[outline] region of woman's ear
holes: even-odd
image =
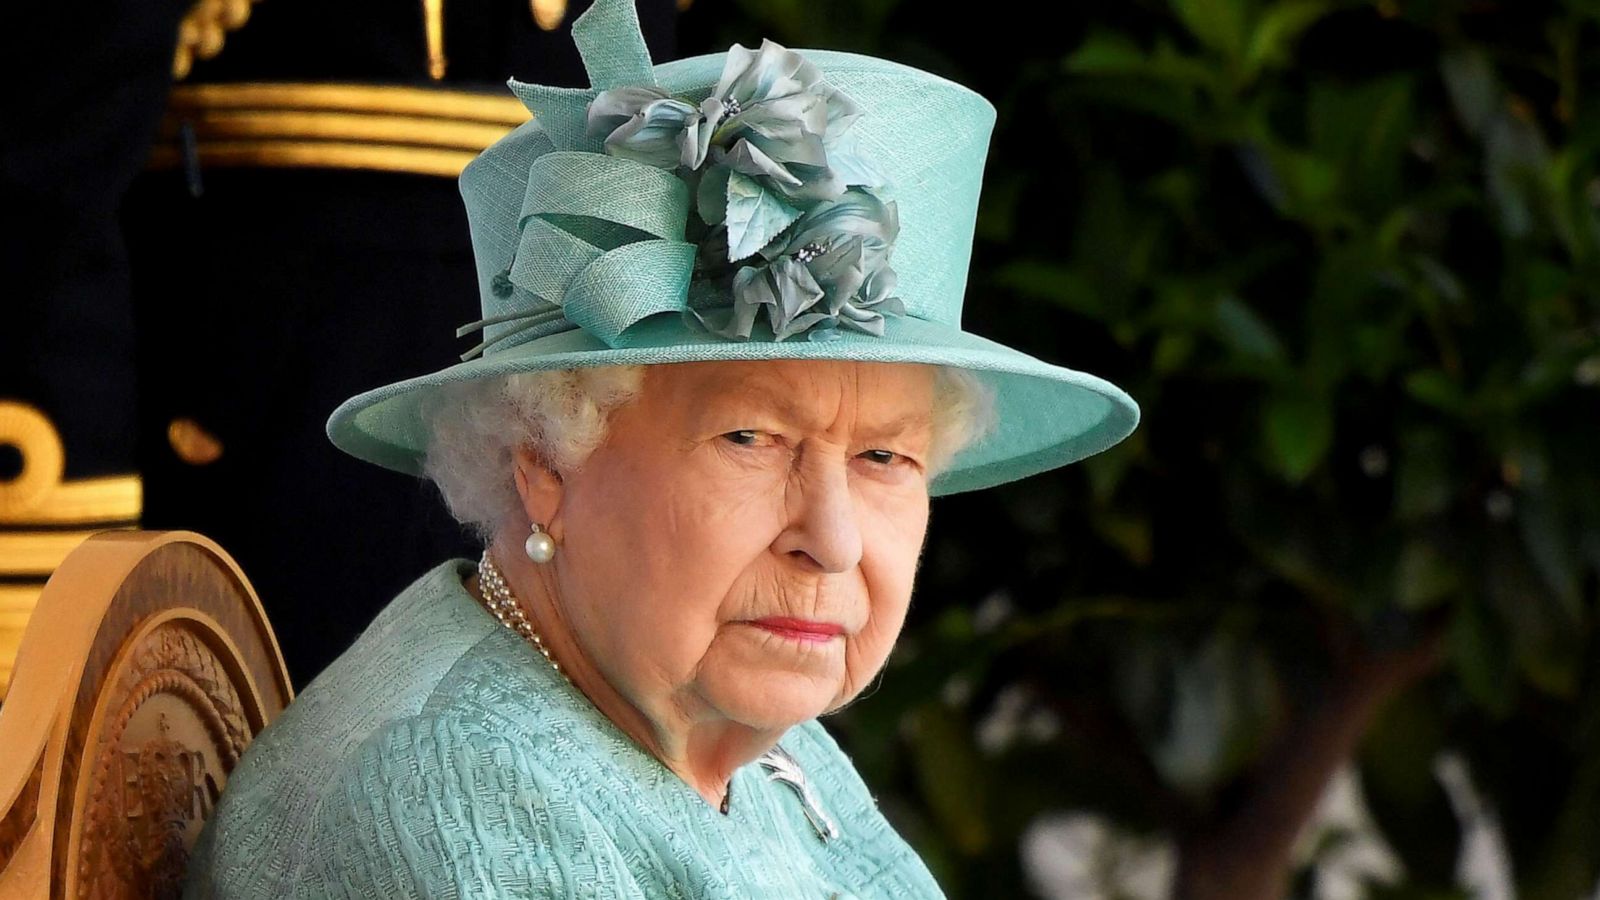
[[[513,456],[513,475],[523,508],[529,520],[538,523],[559,542],[561,538],[560,516],[564,485],[560,474],[547,464],[531,445],[523,444],[515,449]]]

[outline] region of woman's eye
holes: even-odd
[[[720,437],[737,446],[752,447],[765,446],[772,437],[766,432],[756,429],[741,429],[723,433]],[[883,467],[888,468],[915,464],[913,459],[897,452],[884,449],[864,450],[860,455]]]

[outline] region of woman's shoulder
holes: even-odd
[[[345,652],[305,686],[280,716],[258,734],[235,767],[196,846],[190,869],[191,896],[223,897],[294,896],[286,890],[301,862],[314,854],[304,824],[332,782],[366,744],[418,713],[448,673],[498,626],[481,608],[475,608],[460,579],[470,570],[470,560],[454,559],[435,565],[392,599]]]
[[[492,617],[476,606],[460,580],[472,564],[465,559],[451,559],[431,567],[385,605],[352,644],[302,689],[282,714],[255,738],[232,777],[258,775],[281,751],[290,750],[303,761],[303,754],[338,757],[384,722],[418,713],[446,676],[496,627]]]

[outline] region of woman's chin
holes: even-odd
[[[838,692],[837,679],[823,679],[814,674],[765,668],[754,670],[734,668],[722,671],[702,670],[699,680],[702,696],[721,716],[755,730],[780,731],[817,717],[831,706]]]

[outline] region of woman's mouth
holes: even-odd
[[[749,621],[750,624],[791,640],[810,642],[827,642],[843,632],[843,627],[839,624],[786,617],[767,617]]]

